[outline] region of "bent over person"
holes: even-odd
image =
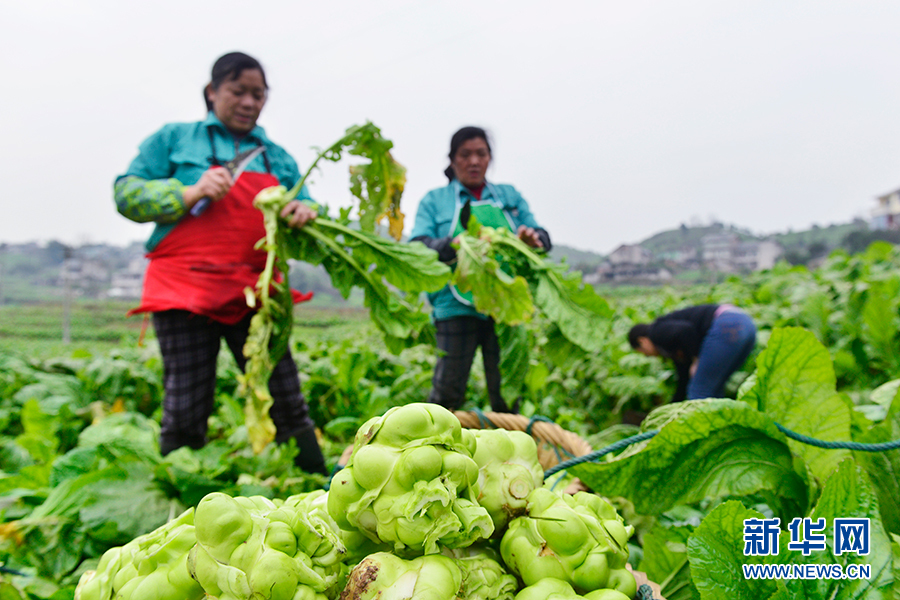
[[[450,163],[444,173],[449,181],[448,185],[428,192],[418,206],[410,241],[419,241],[438,252],[439,260],[451,264],[456,261],[456,252],[452,245],[454,238],[466,230],[470,214],[484,226],[509,229],[531,247],[551,249],[550,235],[537,224],[526,202],[512,185],[488,183],[485,176],[492,157],[487,134],[481,127],[463,127],[452,136],[449,155]],[[432,317],[435,323],[437,348],[440,352],[436,365],[428,401],[454,410],[462,406],[476,348],[481,347],[487,388],[492,410],[496,412],[514,412],[501,397],[500,349],[493,319],[474,309],[472,296],[449,285],[427,296],[433,308]]]
[[[270,140],[256,121],[267,99],[267,83],[261,63],[246,54],[235,52],[220,57],[212,67],[211,81],[202,90],[209,115],[200,122],[167,124],[140,144],[139,154],[115,183],[114,194],[119,212],[131,220],[157,224],[147,244],[149,262],[140,306],[131,313],[150,312],[163,359],[165,392],[160,440],[163,455],[183,446],[199,449],[206,443],[208,420],[214,406],[217,355],[223,338],[242,370],[246,365],[243,349],[253,311],[247,304],[244,288],[254,288],[266,262],[266,253],[253,247],[265,234],[262,213],[251,204],[260,189],[280,184],[291,188],[300,177],[298,166],[285,150]],[[302,394],[296,365],[288,349],[275,368],[268,385],[274,401],[269,413],[277,429],[276,442],[295,440],[300,451],[295,463],[307,472],[327,473],[305,399]],[[315,208],[296,200],[287,205],[281,215],[292,227],[301,227],[316,216]],[[240,153],[262,146],[263,150],[236,180],[221,166]],[[199,203],[209,206],[202,212],[195,210]],[[309,298],[295,293],[295,301]],[[309,199],[306,188],[299,197]]]
[[[755,346],[756,328],[750,317],[743,311],[731,305],[708,304],[689,307],[661,316],[650,324],[635,324],[629,332],[629,342],[632,348],[647,356],[659,356],[673,360],[676,368],[677,387],[671,402],[678,402],[686,399],[723,398],[726,382],[732,374],[743,366]]]

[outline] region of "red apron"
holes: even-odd
[[[201,216],[195,217],[189,213],[163,238],[155,249],[147,255],[150,261],[145,275],[141,305],[128,314],[179,309],[206,316],[223,324],[236,324],[255,309],[248,307],[244,291],[247,287],[254,289],[266,262],[266,253],[253,247],[265,234],[263,214],[251,204],[261,189],[279,184],[278,180],[269,173],[243,172],[224,198],[211,204]],[[292,290],[295,303],[309,300],[313,293],[303,294]]]

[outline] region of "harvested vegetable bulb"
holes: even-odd
[[[543,470],[538,460],[537,447],[532,437],[522,431],[493,430],[473,430],[476,441],[476,450],[473,457],[479,468],[479,488],[478,503],[488,510],[495,528],[495,536],[501,536],[510,519],[523,515],[527,507],[526,499],[531,492],[543,484]]]
[[[386,552],[371,555],[358,564],[351,572],[348,584],[340,596],[341,600],[430,600],[454,600],[463,597],[460,592],[463,576],[454,560],[442,555],[427,555],[408,561]]]
[[[559,579],[571,584],[579,594],[604,589],[614,589],[631,598],[637,592],[634,578],[626,568],[628,555],[627,540],[633,533],[633,526],[625,526],[622,519],[610,504],[596,495],[580,492],[573,496],[559,495],[544,488],[538,488],[529,496],[527,515],[512,520],[501,541],[501,554],[507,566],[529,586],[547,578]]]
[[[462,580],[460,597],[469,600],[512,600],[518,585],[516,578],[507,572],[504,568],[495,558],[496,553],[488,548],[478,548],[471,546],[467,549],[452,551],[445,551],[445,554],[452,554],[456,563],[462,574]]]
[[[190,576],[187,566],[188,553],[196,542],[195,529],[193,523],[194,512],[191,508],[177,518],[149,533],[136,538],[124,546],[112,548],[103,554],[95,571],[89,571],[82,575],[75,593],[76,600],[144,599],[151,598],[162,600],[198,600],[204,597],[204,591]]]
[[[374,542],[392,544],[395,552],[432,554],[439,551],[438,543],[453,548],[465,547],[492,534],[494,529],[488,512],[477,504],[478,467],[472,458],[476,440],[470,431],[462,429],[458,420],[451,412],[436,404],[414,403],[390,409],[383,416],[371,419],[357,432],[353,452],[346,467],[334,476],[328,496],[328,510],[340,528],[351,532],[357,529]]]
[[[263,497],[233,498],[221,493],[212,493],[203,498],[197,507],[195,519],[197,542],[187,558],[190,572],[208,595],[221,599],[292,600],[325,598],[340,582],[342,568],[339,558],[343,551],[337,532],[315,527],[315,520],[321,518],[321,512],[313,511],[313,521],[306,512],[315,504],[315,498],[291,497],[290,502],[269,500]]]
[[[310,558],[314,565],[326,569],[334,567],[339,569],[342,562],[346,562],[346,554],[341,540],[339,528],[327,511],[327,493],[323,489],[307,493],[291,496],[284,501],[284,507],[294,509],[294,514],[291,528],[297,539],[298,548],[303,550]]]

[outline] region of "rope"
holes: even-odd
[[[589,453],[560,463],[546,471],[544,475],[545,479],[562,470],[568,469],[569,467],[587,462],[592,462],[606,454],[624,449],[631,445],[651,438],[657,434],[659,430],[651,430],[616,442],[600,450]]]
[[[528,435],[533,435],[532,432],[533,427],[536,422],[544,422],[549,423],[556,425],[552,420],[546,417],[535,415],[529,421],[525,431]]]
[[[776,427],[788,437],[805,444],[828,449],[848,449],[856,451],[875,452],[880,452],[900,449],[900,440],[881,443],[864,443],[848,441],[824,441],[794,432],[777,423]],[[545,472],[545,478],[575,465],[587,462],[592,462],[608,453],[619,451],[631,445],[651,438],[657,434],[659,430],[652,430],[619,441],[600,450],[559,463]]]
[[[486,429],[495,428],[495,427],[488,417],[479,409],[476,408],[473,412],[475,413],[478,419],[481,424],[481,429]]]
[[[880,443],[838,442],[839,441],[832,442],[820,440],[791,431],[781,425],[776,423],[776,427],[788,437],[802,443],[822,448],[831,449],[848,449],[857,451],[874,452],[879,452],[900,449],[900,440]]]

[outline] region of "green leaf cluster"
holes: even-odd
[[[612,310],[606,301],[596,293],[592,287],[584,284],[580,272],[567,273],[565,267],[550,262],[506,229],[496,229],[479,224],[475,218],[471,218],[466,232],[458,237],[456,268],[451,282],[464,292],[472,292],[474,305],[477,310],[494,318],[496,322],[513,325],[526,322],[537,309],[571,343],[589,353],[598,352],[602,346],[602,333],[606,330]]]
[[[399,203],[405,180],[405,171],[390,155],[391,142],[381,137],[379,128],[368,123],[348,129],[344,137],[319,155],[301,180],[289,192],[282,186],[263,189],[255,199],[253,204],[263,212],[266,235],[260,246],[267,252],[267,262],[254,291],[247,290],[248,303],[259,308],[252,319],[243,354],[248,358],[244,376],[240,376],[242,394],[247,398],[245,412],[250,439],[255,451],[259,452],[275,438],[275,427],[267,413],[273,402],[268,389],[268,379],[287,347],[292,327],[292,297],[288,283],[280,274],[287,273],[288,260],[296,259],[325,267],[334,285],[346,299],[354,287],[361,288],[372,319],[384,334],[387,345],[393,351],[433,339],[429,319],[417,297],[420,293],[440,289],[449,279],[450,269],[437,260],[437,253],[420,245],[402,245],[379,236],[373,231],[381,215],[389,216],[391,232],[398,238],[403,229]],[[347,209],[335,221],[322,215],[299,229],[288,227],[280,217],[281,210],[295,197],[321,158],[337,162],[345,148],[351,154],[368,158],[369,164],[351,168],[351,190],[360,200],[360,229],[351,228]]]

